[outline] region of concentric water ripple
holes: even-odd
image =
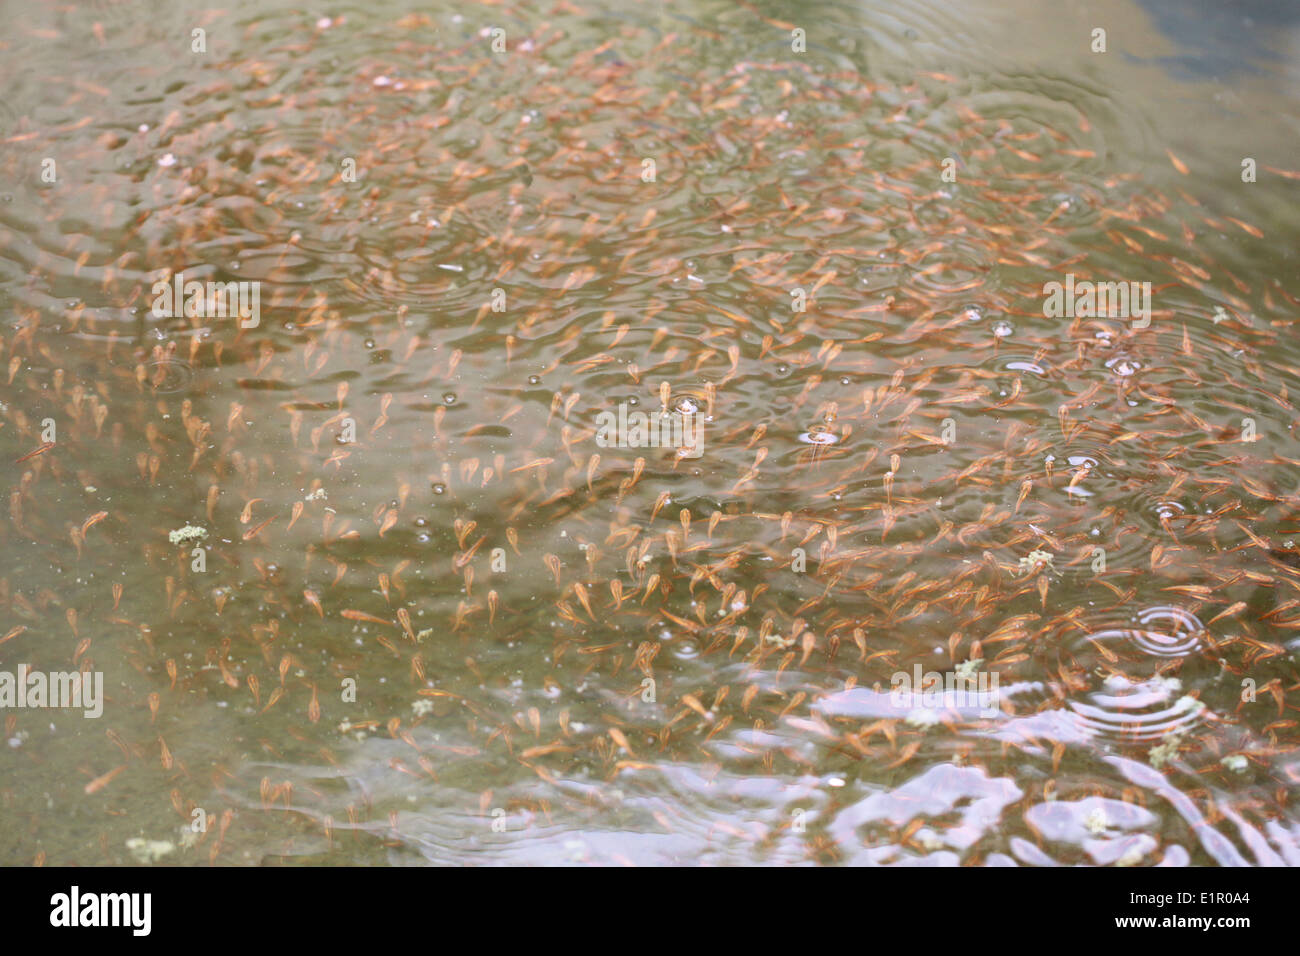
[[[1188,693],[1181,679],[1159,664],[1193,655],[1202,647],[1204,628],[1196,616],[1179,607],[1158,605],[1141,609],[1125,626],[1107,626],[1072,634],[1052,649],[1044,649],[1041,659],[1056,673],[1066,691],[1065,705],[1076,727],[1100,741],[1130,745],[1175,739],[1190,732],[1201,722],[1205,708],[1195,695]]]
[[[1174,606],[1156,606],[1139,611],[1135,621],[1136,627],[1097,631],[1083,639],[1092,644],[1108,644],[1119,641],[1128,641],[1153,657],[1184,657],[1194,652],[1201,646],[1204,627],[1194,614]]]

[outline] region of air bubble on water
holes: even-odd
[[[454,393],[448,392],[443,395],[443,402],[447,405],[452,405],[457,401],[457,397]]]
[[[1128,377],[1139,371],[1142,367],[1141,363],[1135,360],[1122,356],[1118,356],[1107,361],[1105,364],[1114,374],[1120,377]]]
[[[1178,502],[1158,501],[1155,505],[1155,511],[1158,518],[1163,522],[1182,515],[1186,513],[1185,507]]]
[[[528,383],[535,386],[540,384],[541,380],[539,376],[535,375],[530,375],[528,378]]]
[[[441,483],[435,482],[432,486],[432,490],[434,494],[440,495],[444,493],[446,489],[445,485]]]
[[[693,640],[687,639],[676,644],[673,650],[674,656],[679,659],[690,660],[699,656],[700,650],[697,644]],[[710,717],[705,720],[713,719]]]
[[[800,434],[797,439],[803,443],[819,445],[832,445],[838,443],[839,437],[835,432],[825,426],[815,426],[808,431]]]
[[[1003,321],[999,321],[994,325],[992,330],[995,337],[1001,338],[1011,336],[1014,331],[1014,327],[1009,322]]]
[[[984,317],[984,311],[980,306],[974,305],[968,305],[961,310],[960,315],[965,321],[972,322],[976,322],[981,321]]]

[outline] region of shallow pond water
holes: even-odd
[[[6,705],[0,754],[0,863],[1234,865],[1300,863],[1295,651],[1300,648],[1300,491],[1296,105],[1298,23],[1264,3],[1247,19],[1159,3],[541,3],[164,6],[110,1],[5,11],[0,116],[0,450],[8,505],[0,530],[0,671],[103,675],[102,713]],[[1123,283],[1132,296],[1081,314],[1085,282]],[[184,282],[235,283],[248,300],[190,297]]]

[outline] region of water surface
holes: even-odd
[[[1174,16],[1162,3],[584,3],[375,4],[302,10],[285,3],[5,5],[0,128],[0,440],[9,503],[0,538],[0,668],[102,672],[107,700],[98,720],[65,710],[7,709],[0,758],[0,862],[63,864],[691,864],[1238,865],[1300,862],[1296,809],[1297,446],[1295,22]],[[260,282],[260,319],[152,314],[153,284],[178,272],[198,281]],[[703,426],[701,455],[601,445],[599,415],[622,406],[652,414],[684,408]],[[1044,285],[1067,278],[1151,284],[1152,318],[1045,316]],[[993,702],[946,696],[914,706],[889,694],[895,673],[995,676]],[[201,526],[202,562],[168,533]]]

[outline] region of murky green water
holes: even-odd
[[[9,507],[0,529],[0,670],[103,674],[104,714],[8,707],[0,756],[0,862],[130,863],[156,856],[162,863],[590,863],[1289,864],[1299,861],[1294,654],[1300,622],[1296,315],[1296,24],[1262,4],[1250,31],[1212,12],[1108,2],[1087,13],[1026,3],[628,4],[365,4],[304,12],[283,4],[4,6],[0,156],[0,443]],[[230,315],[154,315],[155,281],[259,282],[259,324]],[[1080,281],[1150,283],[1150,316],[1047,316],[1044,284]],[[699,427],[698,456],[603,441],[617,409]],[[983,674],[985,695],[891,696],[898,673]],[[185,525],[207,531],[199,543],[168,540]]]

